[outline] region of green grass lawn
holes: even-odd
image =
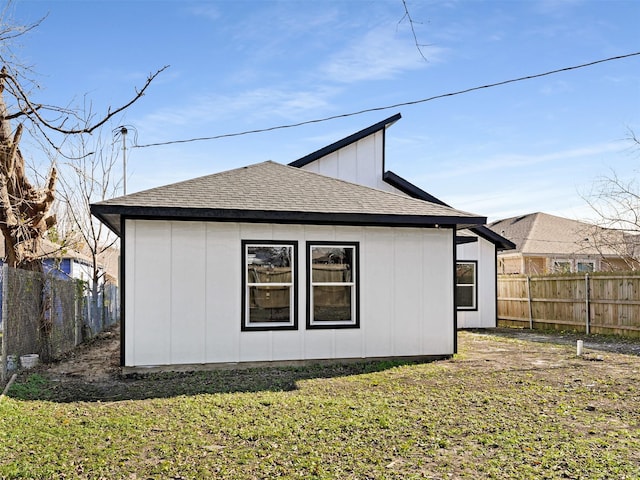
[[[508,479],[640,479],[640,357],[610,354],[601,363],[577,358],[572,347],[543,344],[525,345],[515,340],[491,338],[477,343],[515,357],[509,364],[475,357],[465,346],[455,359],[423,364],[378,364],[157,375],[114,382],[111,386],[69,385],[54,382],[43,373],[22,377],[0,403],[0,478],[182,479],[211,478],[247,479],[296,478],[340,479],[483,478]],[[523,348],[536,350],[542,360],[556,362],[540,367],[518,357]]]

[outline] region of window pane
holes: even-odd
[[[345,247],[312,247],[311,251],[312,261],[312,281],[321,283],[336,282],[352,282],[353,254],[353,248]]]
[[[570,273],[571,271],[571,263],[567,261],[554,261],[553,268],[553,272],[556,273]]]
[[[474,272],[475,268],[475,264],[467,263],[458,263],[456,267],[456,283],[461,284],[475,284],[475,274]]]
[[[580,272],[594,272],[594,264],[591,262],[578,262],[577,265],[577,271]]]
[[[317,322],[328,321],[352,321],[352,286],[313,286],[313,303],[314,309],[313,316],[313,320]]]
[[[457,286],[457,291],[456,289],[457,296],[456,298],[458,307],[465,307],[474,308],[474,286]]]
[[[249,323],[256,322],[290,322],[291,287],[287,286],[279,286],[275,287],[269,286],[251,286],[249,289]]]
[[[248,283],[290,283],[292,280],[291,274],[292,258],[292,247],[288,246],[249,246],[247,249],[247,279]]]

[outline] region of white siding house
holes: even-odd
[[[266,162],[92,204],[92,212],[122,238],[122,277],[121,364],[131,369],[152,367],[183,368],[206,364],[218,365],[376,358],[446,357],[456,353],[455,260],[456,230],[484,224],[486,218],[440,205],[271,162]]]
[[[446,206],[448,205],[394,173],[385,169],[385,139],[386,129],[402,117],[397,114],[297,160],[290,163],[291,166],[371,187]],[[459,233],[456,240],[457,248],[458,271],[457,328],[482,328],[495,327],[497,323],[497,265],[496,258],[497,252],[516,248],[513,243],[482,225],[477,226]]]

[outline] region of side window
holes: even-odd
[[[477,310],[477,261],[458,261],[456,265],[456,306],[458,310]]]
[[[242,330],[256,330],[297,329],[297,264],[297,242],[242,241],[243,256],[242,285],[243,291]]]
[[[337,243],[307,242],[308,277],[307,310],[307,328],[359,328],[359,243]]]

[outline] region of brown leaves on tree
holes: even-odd
[[[51,168],[45,187],[37,188],[30,183],[25,173],[24,159],[19,148],[19,144],[23,129],[21,123],[13,133],[4,97],[5,77],[0,75],[0,229],[4,237],[6,263],[11,267],[17,268],[38,269],[37,257],[41,251],[41,242],[46,230],[55,223],[55,218],[49,214],[53,203],[57,173],[54,167]]]

